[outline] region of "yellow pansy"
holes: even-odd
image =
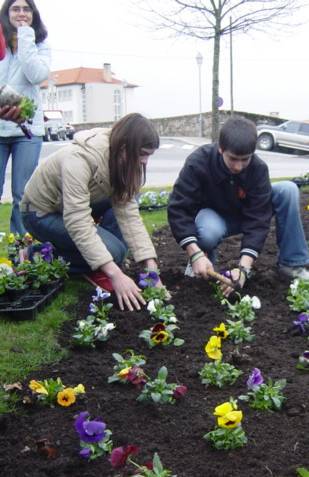
[[[73,388],[73,389],[76,395],[77,394],[84,394],[85,392],[85,388],[83,384],[78,384],[77,386]]]
[[[228,334],[229,334],[224,323],[222,322],[220,325],[214,328],[213,329],[221,339],[223,339],[227,338]]]
[[[131,367],[125,367],[127,368],[123,368],[120,372],[119,371],[117,375],[119,376],[117,377],[124,378],[127,376],[131,369]]]
[[[76,399],[76,396],[73,388],[65,388],[65,389],[57,393],[57,400],[58,404],[64,407],[67,407],[75,403]]]
[[[156,332],[151,338],[151,342],[152,341],[156,344],[158,344],[166,342],[169,338],[169,333],[163,330]]]
[[[12,261],[4,257],[0,257],[0,264],[4,264],[10,266],[8,267],[12,267]]]
[[[238,426],[241,422],[243,417],[243,415],[242,411],[237,411],[235,410],[217,418],[217,423],[219,427],[228,428],[234,428]]]
[[[216,336],[211,336],[209,340],[205,346],[205,352],[207,353],[208,357],[214,360],[221,360],[222,358],[221,345],[221,338]]]
[[[224,403],[216,407],[213,414],[216,416],[222,416],[232,411],[238,408],[234,406],[233,406],[231,402],[224,402]]]
[[[31,380],[29,384],[29,388],[34,392],[35,392],[39,394],[43,394],[48,395],[48,392],[46,388],[39,382],[35,380]]]
[[[15,241],[15,235],[12,233],[11,232],[8,236],[8,242],[9,244],[13,244]]]

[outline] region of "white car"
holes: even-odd
[[[257,128],[258,133],[257,148],[268,152],[277,146],[305,151],[309,151],[309,122],[287,121],[278,126],[265,125],[258,125]]]

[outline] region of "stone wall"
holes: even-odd
[[[193,114],[191,115],[187,115],[163,118],[157,118],[151,119],[155,126],[160,136],[188,136],[195,137],[200,135],[199,114]],[[257,124],[263,123],[274,124],[280,124],[286,120],[282,118],[251,113],[235,111],[235,115],[243,116],[251,120]],[[211,113],[207,112],[202,114],[203,120],[203,136],[208,138],[211,137]],[[96,127],[108,127],[112,126],[112,122],[92,123],[75,124],[76,131],[81,130],[90,129]],[[220,110],[220,123],[223,124],[226,119],[231,115],[229,111]]]

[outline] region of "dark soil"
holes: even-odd
[[[155,239],[160,261],[162,279],[172,294],[171,303],[175,306],[180,328],[177,335],[185,339],[185,344],[179,348],[172,347],[148,349],[146,343],[137,337],[140,331],[152,325],[147,311],[135,312],[121,312],[114,309],[112,319],[117,325],[109,341],[94,350],[78,350],[71,347],[71,336],[75,321],[67,322],[59,335],[61,346],[70,347],[69,358],[32,374],[28,379],[41,379],[60,376],[65,385],[84,383],[87,392],[85,398],[69,408],[46,408],[36,404],[28,407],[21,404],[19,414],[0,418],[0,474],[7,477],[100,477],[128,475],[113,471],[106,456],[90,463],[79,458],[79,441],[73,426],[73,416],[83,410],[88,410],[92,418],[101,416],[112,431],[114,447],[131,443],[141,448],[136,460],[141,463],[151,458],[154,452],[158,452],[164,465],[180,477],[291,477],[296,475],[296,467],[303,466],[309,468],[309,375],[296,370],[297,356],[309,347],[306,338],[290,335],[287,330],[296,314],[290,310],[286,298],[289,281],[280,279],[276,270],[275,230],[273,226],[263,252],[256,265],[256,275],[247,285],[245,292],[260,297],[262,306],[253,325],[257,339],[251,344],[239,347],[249,358],[236,364],[244,373],[233,386],[221,389],[207,388],[201,383],[197,373],[207,360],[203,347],[212,332],[212,328],[226,318],[223,307],[215,300],[210,283],[183,277],[186,256],[175,243],[167,228],[157,233]],[[256,411],[240,402],[244,415],[243,427],[248,437],[248,444],[241,449],[227,452],[214,450],[201,436],[215,427],[215,419],[212,413],[215,406],[246,391],[245,381],[253,367],[259,367],[266,378],[287,378],[287,385],[284,392],[287,399],[281,412]],[[188,385],[188,394],[174,405],[157,406],[136,402],[138,390],[131,385],[107,384],[107,379],[113,372],[113,352],[123,353],[128,347],[147,356],[146,373],[154,378],[161,365],[166,365],[169,371],[169,381]],[[220,267],[226,268],[234,263],[239,251],[239,238],[230,238],[220,248]],[[56,456],[48,458],[37,450],[39,439],[46,439],[57,448]],[[81,297],[75,315],[80,318],[85,317],[92,292]],[[302,213],[307,236],[309,232],[309,213],[304,211],[304,205],[308,203],[309,197],[302,193]],[[231,360],[232,344],[224,341],[223,348],[225,361]],[[132,266],[132,275],[137,271]]]

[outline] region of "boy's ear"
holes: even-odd
[[[224,152],[220,146],[219,146],[218,150],[220,154],[224,154],[222,153]]]

